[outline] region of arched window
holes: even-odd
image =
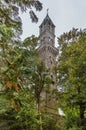
[[[53,75],[51,75],[51,79],[53,80]]]
[[[52,40],[50,39],[52,38],[48,37],[48,41]]]

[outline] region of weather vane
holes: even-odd
[[[47,10],[47,15],[49,11],[49,7]]]

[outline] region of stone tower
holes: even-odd
[[[51,91],[56,88],[55,82],[56,78],[53,71],[53,67],[54,67],[56,62],[57,50],[55,46],[55,26],[51,19],[50,18],[48,14],[48,11],[47,14],[43,21],[39,27],[39,35],[40,39],[38,51],[39,51],[41,59],[44,61],[46,68],[47,68],[51,71],[49,71],[49,75],[52,81],[53,81],[50,90],[51,88]],[[48,104],[52,104],[48,102],[47,105],[51,107],[54,107]]]

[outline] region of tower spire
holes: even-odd
[[[48,16],[49,9],[48,7],[47,10],[47,14]]]

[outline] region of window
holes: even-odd
[[[49,42],[51,40],[49,36],[48,39]]]
[[[50,61],[51,63],[52,65],[52,61]]]
[[[51,79],[53,80],[53,75],[51,75]]]
[[[52,84],[56,83],[54,81],[53,75],[51,75]]]

